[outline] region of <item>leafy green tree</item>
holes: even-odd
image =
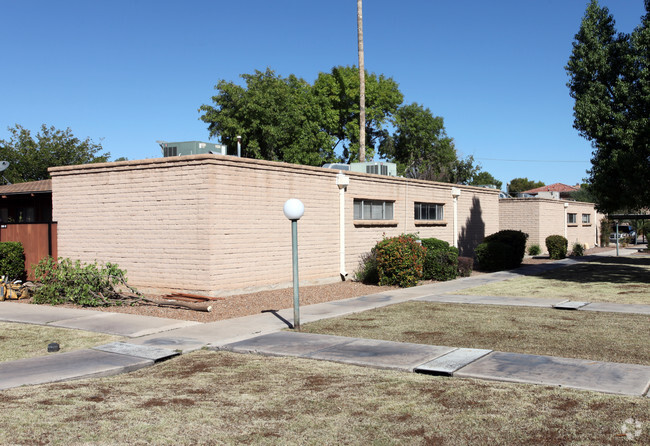
[[[440,176],[443,172],[447,173],[457,160],[457,157],[452,138],[448,137],[444,127],[443,118],[434,116],[430,110],[416,103],[412,103],[399,108],[394,116],[393,123],[396,131],[390,136],[386,131],[378,150],[382,156],[398,164],[398,172],[414,178],[419,178],[425,174],[432,179]]]
[[[254,158],[310,165],[319,165],[337,160],[334,151],[333,137],[322,129],[328,118],[327,103],[313,94],[312,87],[309,83],[292,75],[284,79],[268,68],[265,72],[257,71],[253,74],[240,75],[246,83],[245,87],[221,79],[216,86],[217,94],[211,98],[216,106],[202,105],[199,110],[205,113],[199,118],[209,124],[210,137],[217,137],[232,150],[236,147],[238,135],[242,137],[243,156]]]
[[[597,199],[591,191],[591,185],[587,183],[583,183],[578,190],[570,194],[571,199],[576,201],[583,202],[595,203]]]
[[[512,195],[521,192],[533,189],[546,185],[541,181],[535,182],[537,181],[528,180],[528,178],[513,178],[507,186],[507,192]]]
[[[476,186],[487,185],[494,185],[497,189],[501,189],[503,183],[492,176],[489,172],[485,171],[481,171],[474,175],[471,180],[468,184]]]
[[[582,136],[591,142],[594,149],[588,179],[599,210],[607,212],[626,209],[632,210],[650,206],[650,119],[650,7],[646,0],[646,14],[637,28],[629,35],[616,32],[614,19],[607,8],[600,6],[596,0],[591,0],[573,44],[573,51],[566,68],[571,80],[567,84],[574,101],[574,126]]]
[[[9,168],[3,173],[7,180],[13,183],[41,180],[50,178],[47,168],[51,167],[103,162],[109,161],[110,152],[100,153],[103,149],[101,143],[96,143],[88,138],[81,140],[73,135],[71,129],[61,130],[43,124],[35,139],[29,130],[17,124],[7,129],[11,135],[9,140],[0,140],[0,159],[10,162]]]
[[[334,68],[328,73],[320,73],[314,84],[314,91],[316,96],[327,104],[326,115],[324,122],[324,130],[334,138],[334,147],[340,143],[343,147],[343,162],[359,161],[360,84],[358,67],[339,66]],[[391,78],[380,75],[365,73],[365,114],[366,160],[372,160],[377,146],[385,135],[384,128],[403,101],[403,96],[399,89],[398,84]]]

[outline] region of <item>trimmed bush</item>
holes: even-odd
[[[426,248],[417,242],[413,236],[409,235],[401,235],[401,236],[384,239],[376,245],[377,266],[380,285],[397,285],[401,287],[406,287],[415,286],[419,280],[423,277],[423,266],[426,253]]]
[[[423,279],[442,281],[451,280],[457,277],[458,271],[458,249],[449,245],[447,242],[434,238],[421,239],[422,245],[427,249],[423,269]]]
[[[531,245],[528,249],[528,254],[532,256],[540,255],[541,253],[541,248],[539,245],[535,244],[533,245]]]
[[[458,257],[458,272],[459,276],[464,277],[470,277],[473,269],[473,265],[474,261],[471,257]]]
[[[552,235],[547,237],[545,241],[547,249],[548,250],[550,259],[556,260],[563,259],[566,257],[568,245],[568,240],[564,237],[560,235]]]
[[[478,245],[475,251],[475,257],[482,270],[489,271],[497,271],[507,269],[509,264],[512,263],[512,259],[514,256],[514,250],[510,245],[500,242],[490,241],[492,242],[484,242]]]
[[[493,271],[516,268],[521,264],[525,253],[527,234],[517,230],[504,230],[487,236],[476,250],[476,258],[481,268],[487,271]],[[488,258],[493,255],[495,258]]]
[[[576,256],[579,257],[584,256],[584,247],[582,244],[578,243],[574,243],[572,249],[572,256]]]
[[[20,242],[0,242],[0,275],[6,276],[7,281],[24,280],[26,276],[25,265],[25,259],[24,248]]]
[[[376,284],[379,282],[379,278],[377,264],[376,249],[374,246],[371,251],[360,256],[359,265],[355,275],[356,280],[366,284]]]

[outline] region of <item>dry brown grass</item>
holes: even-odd
[[[605,257],[597,258],[593,261],[581,263],[553,270],[538,276],[523,277],[463,290],[453,294],[500,296],[543,297],[555,297],[581,301],[598,302],[610,302],[632,304],[643,304],[650,305],[650,257]]]
[[[0,393],[3,415],[0,419],[0,444],[157,444],[162,445],[207,444],[302,444],[315,445],[354,444],[475,445],[479,444],[538,445],[576,444],[629,444],[621,434],[621,425],[630,417],[643,423],[642,441],[650,438],[650,399],[618,396],[556,388],[435,377],[392,371],[378,370],[310,360],[199,351],[135,373],[108,378],[12,389]]]
[[[60,345],[61,352],[65,352],[122,340],[122,337],[84,331],[27,324],[9,323],[0,322],[0,362],[47,355],[47,348],[49,343],[56,342]]]
[[[650,316],[579,311],[566,311],[536,308],[418,302],[407,302],[348,316],[320,321],[304,325],[301,330],[307,332],[457,347],[490,349],[501,351],[650,365],[648,350],[650,343]]]

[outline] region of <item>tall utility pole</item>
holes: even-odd
[[[357,0],[357,13],[358,35],[358,49],[359,67],[360,89],[360,108],[359,151],[359,162],[365,162],[365,144],[366,140],[365,129],[366,122],[365,107],[365,77],[364,58],[363,35],[362,1],[363,0]]]

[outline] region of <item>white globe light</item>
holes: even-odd
[[[284,215],[290,220],[299,220],[303,216],[304,212],[304,204],[298,199],[293,198],[286,201],[283,208]]]

